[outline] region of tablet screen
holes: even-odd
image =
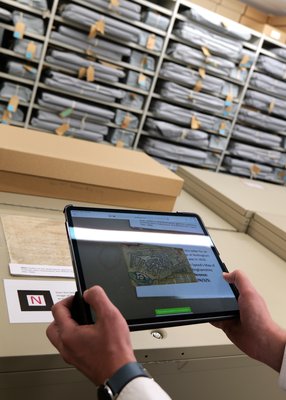
[[[235,289],[225,282],[221,271],[226,270],[212,241],[200,218],[196,214],[180,213],[165,213],[71,207],[66,207],[67,228],[73,255],[78,287],[80,292],[96,284],[102,286],[111,300],[119,309],[132,329],[138,329],[162,326],[169,326],[187,323],[202,322],[236,315],[238,311]]]

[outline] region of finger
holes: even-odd
[[[106,317],[110,312],[114,312],[115,308],[115,307],[108,297],[105,292],[101,287],[97,286],[93,286],[93,287],[85,291],[83,297],[84,295],[84,300],[92,307],[96,314],[97,321],[101,319],[102,318],[106,318]]]
[[[245,294],[250,291],[256,291],[250,280],[248,278],[241,270],[236,270],[230,273],[224,273],[223,275],[225,279],[228,283],[233,284],[237,287],[238,290],[241,295]]]
[[[59,350],[59,347],[60,339],[57,327],[55,321],[53,321],[48,327],[46,330],[46,334],[51,343]]]
[[[72,318],[70,308],[71,310],[72,303],[74,296],[71,296],[66,298],[55,304],[52,308],[52,312],[57,328],[57,330],[61,331],[65,329],[70,329],[78,325],[77,324]]]

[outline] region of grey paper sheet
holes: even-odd
[[[127,73],[127,75],[126,84],[133,87],[139,88],[143,90],[148,91],[150,88],[152,81],[152,79],[148,76],[141,73],[136,72],[131,70],[130,69]]]
[[[117,111],[116,109],[115,120],[115,124],[119,127],[127,129],[135,129],[137,128],[139,124],[139,120],[137,116],[129,112],[128,112],[118,109]]]
[[[138,43],[141,30],[131,25],[110,17],[107,17],[104,15],[83,7],[71,3],[67,3],[62,9],[61,14],[63,18],[71,21],[81,25],[89,32],[91,26],[95,24],[98,21],[103,20],[105,25],[104,28],[104,34],[114,38],[129,42]]]
[[[146,131],[151,134],[159,135],[168,139],[178,141],[178,142],[203,148],[207,148],[209,144],[209,137],[210,135],[205,132],[198,130],[194,130],[190,129],[163,121],[150,118],[147,118],[145,128]]]
[[[275,94],[282,96],[286,98],[286,81],[284,82],[280,80],[273,78],[270,76],[258,72],[254,72],[250,80],[250,85],[255,88]]]
[[[94,132],[90,132],[83,129],[84,130],[70,127],[64,134],[64,136],[68,136],[86,140],[88,140],[96,142],[102,142],[103,140],[103,135],[99,133]],[[31,123],[32,126],[38,129],[46,130],[52,132],[50,133],[55,133],[55,130],[60,126],[52,122],[47,121],[43,121],[36,118],[32,118]]]
[[[0,7],[0,20],[3,21],[8,22],[12,21],[13,15],[12,17],[12,13],[8,10],[7,10],[4,8]]]
[[[180,13],[190,19],[200,24],[213,29],[218,32],[244,41],[248,41],[252,38],[248,28],[234,23],[230,23],[223,21],[221,16],[205,9],[203,10],[199,10],[194,8],[190,8]]]
[[[171,43],[168,48],[166,52],[167,54],[175,59],[197,67],[204,67],[208,71],[210,71],[220,75],[230,76],[232,69],[235,69],[236,67],[235,63],[229,60],[224,59],[220,57],[215,56],[211,56],[206,58],[202,51],[180,43]]]
[[[286,119],[286,99],[284,100],[259,92],[251,90],[248,90],[244,100],[244,104],[245,104],[263,112]],[[286,127],[286,120],[285,125]]]
[[[24,121],[24,114],[23,112],[19,107],[16,112],[10,113],[10,117],[11,121],[22,122]],[[2,119],[4,113],[7,109],[7,106],[0,103],[0,124]]]
[[[9,74],[24,78],[30,80],[34,81],[36,78],[37,72],[38,72],[36,68],[31,66],[27,64],[23,64],[15,61],[8,61],[7,66],[7,71]]]
[[[280,57],[286,60],[286,49],[282,47],[281,48],[277,47],[271,49],[271,52]]]
[[[193,149],[183,146],[172,144],[149,138],[145,138],[142,145],[143,150],[147,153],[152,156],[165,158],[169,160],[174,160],[174,161],[203,166],[203,165],[214,166],[216,165],[218,161],[217,157],[209,153],[202,151]]]
[[[49,55],[46,56],[46,61],[52,64],[60,66],[78,72],[80,68],[84,68],[93,67],[94,69],[95,78],[96,78],[112,82],[118,82],[119,79],[125,78],[125,73],[122,69],[105,65],[99,62],[95,62],[87,59],[74,53],[52,50]]]
[[[115,118],[115,112],[104,107],[97,106],[85,103],[83,101],[73,100],[67,97],[54,95],[46,92],[43,92],[38,100],[39,105],[48,109],[57,111],[59,113],[69,109],[69,115],[75,115],[79,117],[85,117],[89,120],[95,121],[102,124],[107,124]]]
[[[42,51],[43,46],[42,43],[33,40],[33,44],[35,45],[35,51],[34,58],[28,51],[28,46],[31,41],[27,39],[22,39],[20,40],[16,40],[14,41],[13,50],[15,53],[25,56],[26,59],[29,60],[35,59],[36,60],[40,59]]]
[[[204,78],[201,77],[198,71],[175,63],[169,62],[164,62],[160,71],[160,76],[166,79],[175,81],[185,86],[190,87],[200,86],[202,91],[204,91],[218,95],[224,96],[231,95],[235,98],[237,98],[239,94],[239,87],[236,85],[219,78],[214,77],[210,75],[206,74]]]
[[[109,1],[103,0],[90,0],[90,3],[100,7],[101,8],[108,11],[110,13],[114,13],[115,15],[119,15],[132,20],[138,21],[140,20],[141,12],[141,6],[138,4],[133,3],[129,1],[124,0],[120,0],[119,4],[118,6]]]
[[[251,110],[245,108],[241,108],[238,117],[238,122],[245,123],[252,127],[259,128],[263,130],[277,132],[286,132],[286,122],[281,119],[269,116],[260,112]]]
[[[151,71],[155,71],[155,58],[147,54],[136,50],[132,50],[130,57],[130,62],[131,64],[144,70]]]
[[[161,96],[169,100],[177,102],[181,104],[190,106],[203,111],[218,113],[225,115],[223,116],[233,115],[237,109],[237,105],[233,104],[229,109],[224,100],[220,99],[220,98],[203,93],[195,91],[185,87],[172,82],[163,82],[160,92]]]
[[[28,103],[30,99],[32,94],[32,90],[24,86],[18,85],[8,82],[4,82],[1,86],[0,92],[0,96],[1,98],[9,100],[14,95],[18,96],[20,101],[23,102]]]
[[[95,100],[112,103],[116,101],[116,99],[121,99],[125,96],[125,91],[116,89],[110,87],[89,82],[79,79],[57,72],[52,71],[49,73],[49,77],[45,78],[45,84],[52,87],[73,93],[76,93],[90,98]]]
[[[247,127],[242,125],[236,124],[232,132],[232,137],[236,139],[240,139],[254,144],[267,146],[270,147],[278,147],[282,146],[282,138],[272,133],[269,133]]]
[[[44,11],[48,10],[48,5],[46,0],[17,0],[18,3],[29,6],[33,8],[35,8],[39,10]]]
[[[283,62],[263,55],[260,55],[259,57],[256,65],[259,70],[266,73],[279,79],[286,80],[286,63]]]
[[[187,109],[180,107],[171,105],[167,103],[159,101],[156,101],[152,106],[153,113],[157,118],[176,123],[189,127],[191,126],[193,118],[197,121],[199,130],[214,132],[226,136],[229,132],[231,125],[230,121],[225,120],[209,115],[203,114],[199,112],[193,110]]]
[[[108,134],[108,138],[107,138],[112,144],[117,145],[119,142],[124,143],[124,147],[131,148],[133,144],[135,138],[135,134],[134,132],[130,132],[122,129],[114,129]]]
[[[264,163],[277,166],[281,166],[280,160],[281,158],[281,153],[277,151],[260,148],[245,144],[236,142],[231,142],[230,146],[229,146],[228,150],[230,154],[236,156],[260,163]]]
[[[232,38],[223,35],[215,32],[192,21],[187,22],[180,22],[175,25],[175,29],[173,31],[174,34],[188,42],[192,45],[200,47],[206,47],[211,54],[217,55],[221,57],[225,57],[236,62],[240,61],[242,58],[242,41]]]
[[[25,30],[26,32],[40,35],[44,35],[45,31],[45,28],[44,24],[43,19],[34,16],[30,14],[28,14],[18,11],[13,11],[13,22],[15,26],[18,22],[23,22],[25,25]]]
[[[130,107],[130,109],[142,109],[143,107],[145,97],[136,93],[130,92],[126,92],[125,96],[124,96],[120,102],[122,104]]]
[[[166,31],[168,28],[171,19],[157,12],[155,12],[151,10],[146,10],[148,11],[143,11],[141,15],[141,20],[145,23],[152,26],[152,27],[160,29],[164,31]]]
[[[81,131],[87,131],[104,135],[108,134],[108,127],[104,125],[100,125],[93,122],[89,121],[88,117],[83,117],[79,119],[72,116],[71,117],[61,118],[58,114],[43,110],[39,110],[37,114],[37,120],[42,121],[49,122],[54,124],[58,127],[65,123],[68,124],[72,128],[77,129]]]

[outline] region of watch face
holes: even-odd
[[[113,392],[111,390],[108,386],[104,385],[103,387],[103,385],[98,388],[97,396],[98,394],[98,400],[113,400],[114,398]]]

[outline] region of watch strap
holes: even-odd
[[[136,362],[131,362],[126,364],[117,370],[112,377],[105,382],[104,386],[110,388],[115,398],[126,385],[132,380],[138,377],[146,377],[151,378],[151,377],[144,367],[140,363]]]

